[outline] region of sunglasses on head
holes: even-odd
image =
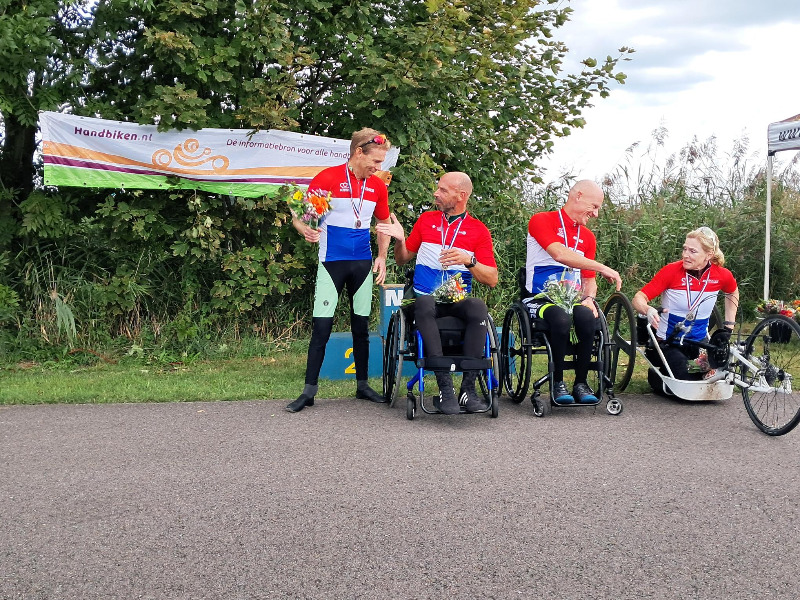
[[[386,143],[386,136],[382,134],[378,134],[371,139],[364,143],[358,146],[362,148],[370,144],[382,145]]]

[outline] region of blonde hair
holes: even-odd
[[[386,135],[374,129],[365,127],[360,130],[353,133],[351,138],[350,151],[351,156],[355,155],[356,149],[360,147],[365,154],[369,154],[371,147],[379,147],[389,151],[391,144]],[[382,139],[382,144],[374,141],[379,138]]]
[[[724,266],[725,260],[724,255],[719,246],[719,239],[715,232],[708,227],[704,226],[687,233],[686,237],[698,240],[704,251],[712,253],[711,262],[721,267]]]

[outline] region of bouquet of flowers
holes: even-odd
[[[568,314],[572,314],[574,306],[580,303],[580,282],[569,279],[550,279],[545,282],[543,291],[535,296],[537,298],[547,298],[554,304],[565,310]]]
[[[710,371],[711,367],[709,363],[707,351],[704,349],[700,349],[698,357],[696,359],[688,361],[688,372],[693,373],[706,373]]]
[[[543,291],[533,297],[538,298],[547,298],[555,305],[561,308],[571,315],[575,305],[580,304],[580,294],[581,290],[579,281],[564,278],[560,279],[551,278],[544,283]],[[578,342],[577,336],[573,324],[570,328],[570,342],[574,344]]]
[[[294,217],[299,219],[310,226],[315,229],[320,225],[324,217],[330,210],[330,206],[331,192],[319,189],[303,191],[298,189],[286,200]]]
[[[437,302],[442,303],[454,303],[459,301],[465,299],[466,295],[465,287],[460,272],[456,272],[436,288],[432,294]]]

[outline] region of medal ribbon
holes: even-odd
[[[567,231],[563,217],[562,210],[559,210],[559,216],[561,224],[562,230],[563,235],[566,248],[569,249],[569,243]],[[580,239],[580,229],[582,228],[578,225],[575,243],[571,250],[577,253],[577,247],[579,243]],[[567,271],[577,272],[579,270],[567,267]]]
[[[356,220],[360,220],[360,213],[362,209],[364,200],[364,196],[366,188],[366,177],[363,181],[361,187],[360,199],[358,208],[356,208],[353,189],[350,178],[350,170],[347,164],[345,164],[346,175],[348,186],[350,190],[350,203]],[[358,181],[357,177],[355,181]]]
[[[687,271],[686,276],[686,291],[688,314],[694,314],[695,310],[701,301],[704,292],[710,280],[710,267],[707,271],[705,278],[705,282],[702,288],[698,293],[693,302],[692,300],[690,291],[691,285],[690,279],[691,277]]]
[[[453,236],[449,245],[446,244],[446,239],[449,234],[449,230],[451,223],[447,222],[447,228],[445,229],[446,218],[444,213],[442,213],[441,236],[441,243],[443,250],[448,250],[452,248],[455,242],[461,226],[462,225],[466,215],[464,217],[460,217],[455,221],[458,221],[458,225],[454,232]]]

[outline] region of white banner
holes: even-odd
[[[800,150],[800,114],[785,120],[768,125],[768,150],[769,154],[785,150]]]
[[[246,130],[210,129],[158,132],[156,126],[113,121],[43,111],[40,115],[46,185],[109,188],[188,188],[239,196],[254,197],[272,193],[287,183],[306,187],[315,175],[326,167],[342,164],[348,160],[350,141],[276,130],[254,132]],[[399,150],[392,147],[383,165],[385,171],[396,164]]]

